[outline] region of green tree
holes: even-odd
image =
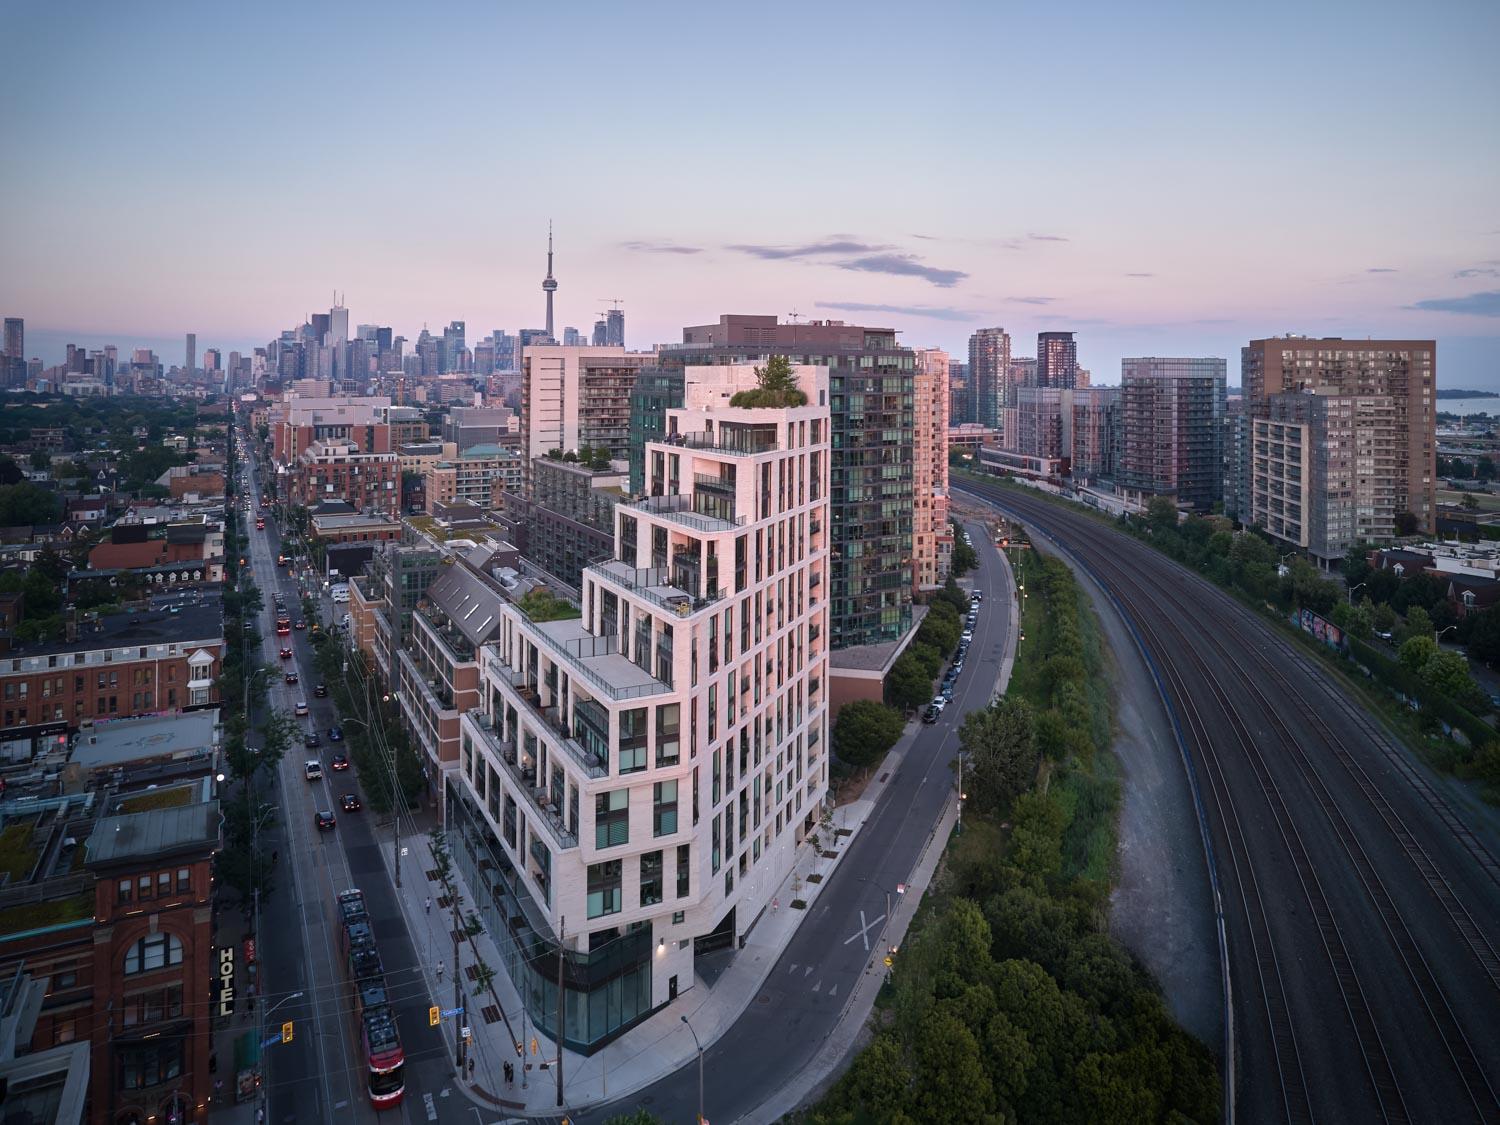
[[[1407,610],[1404,622],[1397,636],[1398,643],[1404,644],[1406,640],[1415,637],[1425,637],[1432,640],[1435,628],[1431,617],[1425,609],[1419,606],[1412,606]]]
[[[953,547],[950,562],[950,573],[955,579],[977,568],[979,562],[977,553],[964,537],[964,529],[957,520],[951,522],[953,541]]]
[[[1477,710],[1488,710],[1486,694],[1474,680],[1469,671],[1468,661],[1458,653],[1446,650],[1439,650],[1432,653],[1420,669],[1419,676],[1428,686],[1466,707]]]
[[[1500,606],[1494,606],[1466,618],[1471,623],[1468,638],[1469,653],[1476,658],[1490,664],[1500,659]]]
[[[536,587],[521,597],[516,604],[532,621],[539,622],[578,618],[581,614],[579,609],[563,599],[557,597],[544,587]]]
[[[994,1091],[979,1044],[974,1035],[956,1016],[942,1011],[931,1011],[924,1019],[915,1040],[915,1070],[917,1085],[912,1097],[913,1116],[919,1121],[940,1122],[983,1122],[994,1109]]]
[[[5,527],[51,524],[57,522],[61,511],[61,501],[56,495],[30,482],[23,481],[14,485],[0,486],[0,525]]]
[[[964,790],[968,793],[972,807],[982,813],[1003,814],[1035,778],[1039,757],[1035,742],[1031,708],[1024,700],[1007,696],[985,708],[967,715],[960,730],[960,743],[965,755]]]
[[[874,700],[857,700],[843,706],[839,711],[832,731],[833,747],[838,757],[855,768],[867,768],[877,763],[899,739],[904,729],[905,724],[901,714],[891,707]]]
[[[1409,671],[1420,675],[1428,662],[1440,650],[1430,634],[1409,636],[1400,646],[1399,657],[1401,665]]]
[[[1159,535],[1177,532],[1179,523],[1177,504],[1168,496],[1154,496],[1149,502],[1146,509],[1146,522],[1153,535]]]
[[[933,677],[922,664],[916,655],[907,650],[898,658],[886,677],[885,694],[887,701],[896,708],[903,710],[912,710],[927,702],[932,695]]]

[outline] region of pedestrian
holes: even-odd
[[[508,1061],[504,1065],[504,1079],[507,1085],[513,1084],[514,1078],[514,1067],[512,1063]]]
[[[475,1065],[475,1059],[471,1057],[468,1061],[467,1067],[468,1071],[468,1075],[471,1082],[474,1080]]]
[[[432,905],[432,901],[429,895],[424,902],[425,912],[430,915]]]
[[[444,963],[441,959],[437,965],[436,972],[437,978],[440,984],[441,983],[445,968]]]

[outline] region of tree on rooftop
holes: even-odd
[[[798,386],[788,356],[771,356],[763,367],[756,367],[757,389],[738,392],[730,399],[730,405],[735,407],[766,408],[780,408],[807,405],[807,396]]]

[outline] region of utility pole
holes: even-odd
[[[556,1044],[557,1048],[557,1093],[556,1104],[560,1107],[564,1104],[563,1099],[564,1076],[563,1072],[564,1008],[564,987],[565,927],[566,923],[565,918],[560,918],[558,947],[557,1010]]]

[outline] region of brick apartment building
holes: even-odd
[[[359,512],[378,513],[392,518],[399,517],[401,502],[401,471],[398,456],[391,452],[362,452],[348,440],[318,442],[300,455],[287,474],[287,497],[292,503],[310,507],[329,499],[342,500]]]
[[[0,890],[0,974],[9,979],[21,969],[43,984],[40,1006],[28,1043],[34,1053],[74,1043],[89,1045],[87,1121],[97,1124],[206,1121],[214,1094],[210,1060],[213,1024],[221,1007],[215,992],[218,959],[212,924],[213,857],[221,847],[219,801],[212,799],[211,755],[178,772],[170,784],[158,784],[162,766],[124,770],[139,734],[122,723],[110,768],[121,784],[39,801],[33,810],[6,818],[25,838],[17,853],[30,869]]]
[[[0,655],[0,739],[10,740],[51,735],[77,729],[83,720],[115,718],[212,707],[218,702],[216,682],[222,667],[223,647],[222,603],[216,598],[204,598],[175,608],[117,614],[81,624],[70,639],[17,646]]]

